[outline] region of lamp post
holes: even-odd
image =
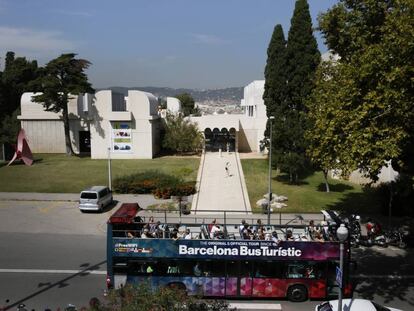
[[[111,147],[108,147],[108,185],[110,190],[112,191],[112,186],[111,169],[111,157],[110,153],[111,151]]]
[[[336,233],[338,239],[340,243],[340,271],[341,275],[339,287],[338,308],[338,310],[342,311],[342,304],[343,284],[343,276],[344,246],[344,242],[347,240],[348,236],[348,229],[346,228],[344,224],[341,224]]]
[[[272,196],[271,180],[272,172],[272,165],[271,167],[272,159],[272,131],[273,133],[272,120],[276,119],[275,118],[274,116],[271,116],[267,119],[270,121],[269,128],[270,135],[269,136],[269,162],[268,185],[268,197],[267,216],[267,225],[270,226],[270,215]]]

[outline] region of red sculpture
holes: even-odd
[[[17,148],[15,145],[15,153],[13,157],[7,166],[11,164],[16,160],[21,159],[26,165],[31,166],[33,162],[33,156],[26,139],[25,131],[21,128],[18,135],[17,144]]]

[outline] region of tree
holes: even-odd
[[[286,42],[283,31],[282,26],[279,24],[275,26],[267,51],[267,61],[265,69],[265,82],[263,98],[267,111],[267,116],[281,117],[279,113],[280,108],[285,105],[286,93]]]
[[[33,81],[37,78],[38,72],[37,61],[29,61],[24,57],[15,57],[15,52],[7,52],[5,60],[5,66],[4,71],[1,75],[0,90],[1,94],[0,103],[0,122],[5,116],[9,116],[20,107],[20,100],[23,93],[27,91],[31,91]]]
[[[195,112],[195,102],[192,96],[188,93],[182,93],[175,96],[175,97],[180,100],[182,107],[182,113],[185,115],[183,116],[187,116]]]
[[[390,159],[397,171],[413,173],[412,161],[414,134],[413,85],[414,77],[414,45],[412,44],[414,36],[414,2],[410,0],[371,0],[353,1],[341,0],[338,4],[319,17],[319,25],[329,48],[341,58],[336,64],[335,72],[329,84],[338,91],[329,101],[320,101],[315,107],[323,110],[324,123],[341,130],[337,131],[326,130],[325,139],[330,140],[335,147],[335,155],[325,149],[326,154],[337,157],[341,167],[349,171],[357,168],[362,169],[366,176],[375,181],[381,169]]]
[[[312,24],[307,0],[297,0],[295,7],[288,36],[286,50],[283,49],[283,33],[281,27],[276,27],[274,35],[278,37],[278,65],[270,65],[268,60],[269,76],[274,68],[278,69],[279,78],[272,77],[270,83],[277,91],[271,92],[269,88],[266,93],[266,98],[274,96],[274,105],[269,105],[269,113],[274,113],[275,118],[274,125],[274,132],[272,145],[274,157],[273,165],[277,167],[283,172],[287,172],[291,182],[297,182],[300,171],[304,168],[306,158],[305,152],[306,146],[304,136],[307,121],[305,101],[314,86],[313,81],[315,72],[320,59],[320,54],[318,50],[316,40],[313,34]]]
[[[6,115],[3,119],[0,126],[0,144],[8,143],[15,144],[16,144],[19,131],[21,127],[20,126],[20,122],[17,118],[17,117],[20,113],[20,109],[15,109],[17,110],[10,115]]]
[[[162,287],[152,289],[146,282],[138,285],[130,285],[128,284],[121,288],[116,290],[111,290],[107,299],[109,303],[101,304],[95,300],[92,305],[90,310],[99,311],[119,310],[120,311],[138,310],[143,311],[218,311],[228,311],[230,310],[226,302],[218,300],[205,300],[198,299],[192,296],[188,296],[185,291],[174,288]]]
[[[70,129],[68,109],[68,102],[72,97],[72,95],[78,95],[82,93],[90,93],[94,91],[84,72],[91,64],[89,61],[75,58],[76,54],[71,53],[64,54],[46,64],[41,76],[37,82],[40,86],[41,94],[32,97],[34,101],[41,104],[45,107],[45,111],[50,111],[58,113],[62,113],[64,128],[66,149],[69,156],[74,154],[70,138]]]
[[[340,107],[336,107],[340,102],[333,100],[341,91],[338,87],[337,79],[339,79],[338,74],[338,67],[331,61],[327,61],[321,63],[317,71],[315,81],[315,87],[310,96],[307,102],[309,126],[305,133],[305,137],[307,142],[307,153],[312,163],[322,170],[325,180],[326,193],[330,191],[327,175],[329,170],[334,169],[339,169],[343,174],[347,174],[347,169],[342,166],[338,161],[339,154],[346,151],[346,146],[343,140],[344,135],[343,130],[347,124],[337,121],[336,113],[341,111]],[[334,136],[336,140],[331,140]]]
[[[180,114],[175,114],[167,113],[165,120],[165,135],[162,144],[164,148],[169,149],[175,152],[181,153],[186,152],[197,152],[202,149],[203,141],[203,137],[202,133],[198,130],[197,125],[191,122]]]

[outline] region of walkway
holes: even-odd
[[[240,160],[238,153],[233,152],[229,153],[225,152],[220,153],[216,152],[207,152],[201,158],[197,181],[198,181],[198,193],[193,197],[192,206],[192,211],[196,213],[198,211],[216,211],[221,210],[234,211],[238,211],[246,213],[251,213],[251,208]],[[225,167],[227,162],[230,162],[229,171],[229,175],[226,174]]]

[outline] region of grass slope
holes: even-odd
[[[310,173],[302,179],[299,185],[293,185],[289,184],[286,175],[279,174],[274,170],[272,173],[272,192],[279,195],[288,196],[287,207],[276,212],[318,212],[322,209],[327,209],[331,208],[348,212],[369,213],[377,213],[381,205],[379,199],[374,190],[365,189],[359,185],[340,180],[329,180],[331,192],[326,194],[323,176],[322,172],[314,172]],[[242,165],[245,177],[251,205],[257,212],[261,211],[256,207],[256,202],[263,197],[264,194],[268,192],[268,161],[261,159],[242,159]]]
[[[76,193],[92,185],[108,185],[108,175],[107,160],[93,160],[89,158],[70,157],[60,154],[35,154],[35,163],[30,167],[20,164],[16,164],[9,167],[5,166],[0,167],[0,192],[29,192],[62,193]],[[142,160],[111,160],[113,181],[116,177],[146,170],[155,169],[171,174],[179,175],[183,177],[187,180],[196,180],[200,158],[178,157],[163,157],[161,158]]]

